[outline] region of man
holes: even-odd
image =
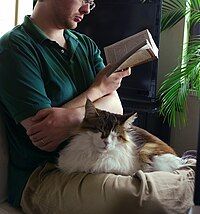
[[[149,187],[147,179],[153,184],[156,174],[149,175],[139,172],[140,179],[109,174],[91,175],[82,173],[70,175],[66,175],[58,170],[55,165],[59,150],[68,143],[68,139],[72,134],[75,127],[79,125],[84,116],[84,105],[87,98],[93,101],[96,107],[113,112],[123,114],[122,106],[116,91],[120,85],[122,78],[130,75],[130,69],[115,73],[108,77],[106,75],[112,65],[104,66],[99,50],[93,41],[86,36],[69,29],[75,29],[77,25],[95,6],[94,1],[70,0],[38,0],[31,16],[25,18],[24,23],[2,37],[0,43],[0,97],[8,138],[10,155],[9,172],[9,202],[14,206],[21,207],[25,213],[89,213],[125,213],[129,213],[136,209],[136,213],[148,211],[153,213],[158,209],[165,214],[167,206],[163,208],[164,198],[157,199],[157,188],[172,184],[179,188],[177,181],[186,176],[188,172],[173,174],[165,173],[168,178],[168,183],[161,178],[156,187]],[[186,188],[182,189],[178,192],[192,191],[192,181]],[[180,209],[185,210],[191,203],[191,194],[189,202]],[[145,207],[141,208],[143,201],[147,201]],[[173,201],[170,205],[177,204],[178,199]]]

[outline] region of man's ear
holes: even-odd
[[[137,118],[137,116],[138,118],[137,113],[135,113],[131,115],[125,120],[124,125],[125,129],[127,129],[131,128],[132,124]]]
[[[98,113],[94,105],[90,99],[88,99],[86,100],[85,109],[85,116],[86,120],[88,118],[93,118],[99,115],[98,114]]]

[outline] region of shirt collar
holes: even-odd
[[[30,16],[25,16],[23,24],[22,24],[27,32],[28,33],[29,33],[40,43],[41,43],[48,39],[47,35],[36,25],[34,24],[30,18]]]
[[[66,40],[71,39],[75,40],[73,41],[78,41],[78,37],[69,30],[64,30],[64,36]]]
[[[64,30],[64,36],[66,40],[67,42],[68,40],[68,47],[70,50],[71,54],[71,58],[74,56],[76,49],[79,43],[78,38],[76,35],[71,32],[71,30]]]
[[[24,21],[22,25],[24,26],[28,33],[30,33],[39,43],[43,43],[46,40],[50,40],[46,34],[36,25],[34,24],[30,18],[30,16],[25,16]],[[64,36],[66,40],[70,40],[70,43],[71,41],[73,47],[76,47],[78,44],[78,37],[69,30],[64,30]]]

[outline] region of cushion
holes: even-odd
[[[162,214],[166,213],[171,214],[186,214],[188,209],[193,205],[194,175],[195,176],[194,170],[189,167],[177,170],[172,173],[159,171],[155,172],[145,173],[140,170],[132,176],[127,176],[117,175],[110,173],[106,173],[95,174],[89,173],[74,173],[68,174],[58,170],[56,165],[48,163],[44,166],[38,167],[31,176],[27,184],[23,194],[21,203],[24,213],[33,214],[61,213],[78,214],[151,214]]]
[[[194,206],[189,210],[188,214],[199,214],[200,212],[200,206]]]
[[[1,114],[0,116],[0,203],[6,200],[7,196],[7,180],[8,162],[8,154],[6,138],[5,133],[4,126],[3,124]]]
[[[3,202],[5,203],[0,204],[0,214],[21,214],[22,212],[20,209],[14,208],[10,206],[7,202]]]

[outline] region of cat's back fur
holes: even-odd
[[[159,170],[168,171],[172,171],[180,167],[183,163],[181,158],[177,157],[177,155],[173,148],[168,145],[161,140],[159,138],[145,130],[136,126],[132,125],[129,131],[131,133],[130,136],[131,140],[136,144],[138,152],[139,161],[141,165],[141,169],[144,171],[154,171]]]

